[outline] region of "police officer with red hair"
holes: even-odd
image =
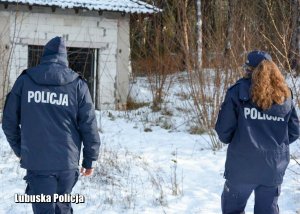
[[[222,214],[238,214],[243,213],[248,199],[254,190],[255,196],[254,214],[279,214],[278,199],[283,178],[290,159],[289,145],[299,138],[299,120],[292,99],[292,94],[285,81],[283,76],[269,54],[262,51],[253,51],[248,54],[245,66],[246,76],[239,80],[231,87],[227,91],[225,99],[221,107],[215,129],[221,141],[228,145],[224,176],[226,180],[221,198],[222,202]]]

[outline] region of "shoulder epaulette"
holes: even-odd
[[[234,83],[236,84],[234,84],[227,89],[229,90],[240,84],[242,82],[243,78],[239,79],[239,80]]]

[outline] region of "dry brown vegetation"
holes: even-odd
[[[160,110],[161,104],[172,81],[166,81],[168,76],[174,72],[187,71],[189,78],[190,92],[189,97],[193,98],[193,115],[199,130],[206,132],[211,136],[212,148],[217,149],[221,147],[213,131],[219,108],[227,88],[232,83],[243,74],[241,67],[249,51],[256,49],[264,50],[270,52],[274,60],[279,66],[284,74],[291,79],[292,87],[297,88],[295,76],[299,74],[299,55],[300,27],[297,31],[299,24],[300,5],[299,1],[263,0],[246,1],[230,0],[204,0],[200,1],[188,0],[173,1],[169,0],[155,0],[148,3],[154,3],[164,11],[151,16],[131,15],[131,29],[132,63],[134,75],[144,75],[148,77],[153,95],[153,110]],[[294,90],[295,100],[299,103],[299,92]],[[201,12],[197,13],[197,2],[201,4]],[[202,22],[199,21],[199,14]]]

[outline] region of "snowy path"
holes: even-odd
[[[103,134],[101,134],[102,146],[106,151],[100,159],[105,159],[104,163],[116,159],[115,163],[106,169],[101,167],[99,173],[107,170],[113,178],[109,181],[101,179],[98,174],[91,178],[81,177],[73,192],[87,195],[85,204],[73,205],[75,213],[192,213],[209,214],[220,213],[220,197],[224,180],[222,176],[226,152],[225,149],[215,153],[208,149],[203,136],[191,135],[185,132],[170,132],[159,127],[152,127],[152,132],[145,132],[142,123],[131,122],[123,118],[112,119],[102,115],[101,122]],[[25,171],[18,166],[17,159],[13,156],[1,130],[0,140],[0,213],[12,213],[19,214],[32,212],[29,204],[14,204],[14,193],[24,193],[25,183],[22,179]],[[300,210],[300,191],[299,176],[297,181],[294,174],[288,169],[282,188],[282,193],[279,202],[282,214],[294,214]],[[172,195],[172,185],[176,177],[179,191],[177,196]],[[252,214],[253,196],[247,206],[247,213]],[[292,147],[292,150],[299,149],[299,142]],[[174,175],[175,162],[177,163],[176,176]],[[290,165],[293,169],[293,161]]]

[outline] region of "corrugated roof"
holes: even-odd
[[[97,10],[112,11],[130,13],[138,13],[147,14],[156,13],[162,11],[156,7],[139,0],[0,0],[0,2],[5,3],[15,3],[32,5],[49,6],[54,6],[65,9],[70,8],[84,8],[90,10]]]

